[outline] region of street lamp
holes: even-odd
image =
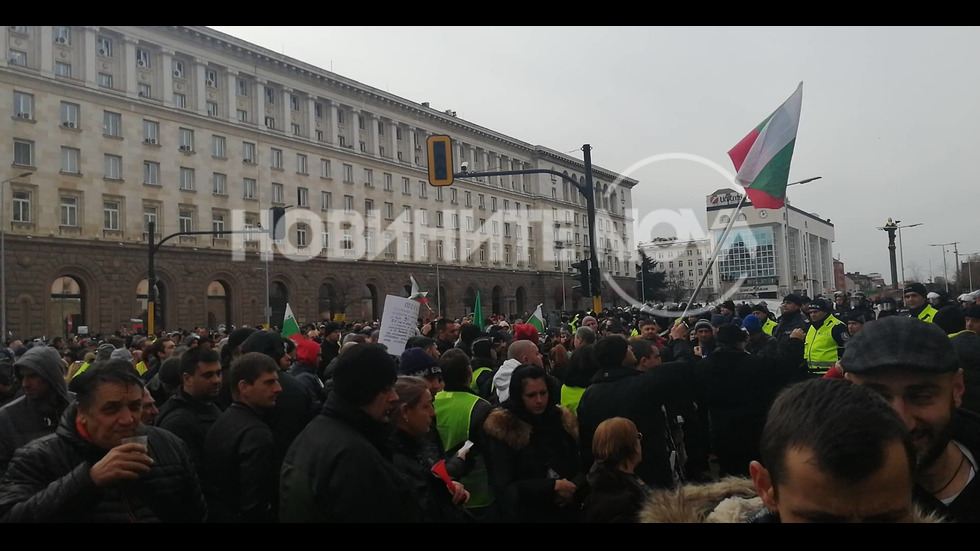
[[[16,176],[0,181],[0,311],[0,325],[2,325],[2,338],[0,342],[4,342],[8,339],[6,301],[5,254],[5,215],[6,207],[3,196],[3,188],[4,184],[16,179],[29,177],[34,172],[25,172]]]
[[[947,243],[943,244],[930,244],[930,246],[939,246],[943,248],[943,255],[944,275],[944,279],[945,289],[948,294],[948,290],[949,292],[948,285],[948,278],[946,258],[946,251],[945,247],[954,243]]]
[[[902,240],[902,235],[901,228],[911,228],[923,225],[922,223],[908,224],[904,225],[900,225],[902,221],[898,220],[895,223],[898,230],[899,248],[899,254],[901,266],[901,271],[902,285],[904,285],[906,281],[904,274],[904,262]]]
[[[972,264],[976,261],[968,260],[969,284],[970,292],[973,292],[974,288],[973,289],[972,274]],[[980,254],[980,252],[973,253],[966,253],[967,258],[968,257]]]
[[[558,252],[559,256],[559,261],[561,276],[562,298],[562,313],[566,312],[566,291],[564,279],[564,275],[566,268],[565,263],[565,259],[563,258],[564,242],[556,241],[555,244],[555,248]]]
[[[788,205],[784,198],[783,227],[785,256],[785,260],[787,279],[787,294],[793,292],[793,280],[789,247],[789,237]],[[823,178],[821,176],[817,176],[786,184],[787,186],[800,185],[812,182]]]

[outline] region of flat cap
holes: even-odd
[[[862,374],[887,372],[892,369],[900,369],[937,374],[954,372],[961,367],[958,355],[945,332],[933,323],[924,322],[916,318],[901,316],[890,316],[865,324],[861,331],[849,339],[840,363],[845,372]]]

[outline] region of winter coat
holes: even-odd
[[[337,357],[341,348],[340,341],[329,341],[324,337],[323,341],[321,344],[321,358],[319,366],[317,366],[317,375],[324,381],[330,379],[332,375],[327,373],[327,368]]]
[[[787,312],[780,317],[776,327],[773,331],[772,336],[781,341],[788,338],[795,329],[799,328],[805,332],[809,329],[810,323],[808,319],[800,312],[791,313]]]
[[[275,459],[273,434],[262,413],[242,403],[236,402],[224,411],[207,432],[205,442],[204,465],[206,473],[204,489],[211,512],[209,522],[240,522],[244,523],[273,522],[277,519],[279,473]]]
[[[204,485],[204,451],[205,439],[209,429],[217,420],[222,412],[214,403],[201,401],[191,396],[181,388],[159,409],[159,413],[153,423],[157,426],[167,430],[181,438],[187,446],[199,477]]]
[[[267,420],[273,432],[276,464],[281,465],[284,457],[293,441],[319,411],[312,398],[308,395],[306,387],[292,375],[287,372],[281,370],[277,373],[282,390],[277,398],[275,406],[267,413]]]
[[[718,481],[706,484],[697,484],[685,485],[673,490],[656,490],[644,505],[639,515],[639,522],[644,523],[779,523],[779,517],[767,509],[758,496],[751,478],[725,477]],[[937,523],[943,521],[939,517],[914,506],[913,511],[913,522]]]
[[[642,442],[642,460],[635,470],[636,474],[649,485],[656,487],[669,487],[675,484],[673,462],[680,460],[673,454],[677,451],[670,436],[665,407],[674,403],[680,396],[693,396],[696,386],[694,372],[689,364],[682,362],[673,362],[658,365],[646,372],[620,366],[608,367],[599,370],[581,398],[578,408],[578,418],[580,429],[580,449],[584,466],[590,469],[593,462],[591,447],[595,430],[602,421],[617,416],[630,419],[644,436]]]
[[[433,444],[433,440],[423,437],[415,437],[396,429],[389,442],[393,455],[392,460],[395,467],[413,493],[423,522],[439,523],[462,522],[471,519],[464,510],[452,503],[452,495],[445,481],[433,473],[432,467],[446,458],[441,448]]]
[[[0,476],[17,449],[35,439],[55,432],[61,416],[74,397],[69,391],[61,367],[61,359],[54,347],[38,346],[30,349],[15,363],[14,374],[19,380],[23,375],[22,369],[26,368],[36,373],[48,384],[50,394],[45,398],[34,400],[23,394],[0,408]]]
[[[369,522],[388,523],[421,521],[421,513],[412,491],[393,464],[389,440],[393,428],[390,423],[375,420],[335,392],[331,392],[321,413],[313,419],[294,441],[287,452],[280,473],[280,522],[331,522],[340,523]]]
[[[633,473],[627,473],[608,466],[603,462],[596,462],[587,477],[589,491],[583,505],[583,521],[593,523],[630,523],[637,522],[638,515],[647,498],[652,494],[652,489]]]
[[[582,466],[577,449],[578,425],[576,418],[568,409],[557,405],[558,391],[556,379],[548,379],[550,408],[540,415],[534,415],[524,410],[521,396],[506,401],[488,415],[484,425],[486,454],[489,479],[502,520],[512,522],[577,522],[580,516],[579,510],[586,486],[586,473]],[[575,503],[564,506],[555,505],[555,480],[563,478],[577,485],[579,491]],[[514,381],[515,388],[520,387],[520,381]]]
[[[144,426],[143,430],[148,437],[148,451],[154,461],[149,470],[135,479],[97,488],[88,472],[108,451],[92,444],[81,437],[76,428],[76,409],[74,403],[65,410],[55,433],[35,440],[20,449],[11,461],[0,488],[0,518],[5,522],[84,523],[169,522],[185,523],[202,522],[207,518],[207,506],[186,446],[181,439],[169,432],[152,426]]]
[[[317,375],[315,367],[298,362],[292,365],[288,371],[297,381],[303,384],[312,403],[312,410],[311,417],[321,410],[323,402],[323,383]]]

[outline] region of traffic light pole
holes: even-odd
[[[147,294],[147,335],[155,334],[155,312],[156,292],[155,255],[166,241],[178,236],[203,235],[214,235],[212,236],[235,234],[257,234],[270,233],[266,230],[249,230],[187,231],[172,233],[155,244],[155,222],[151,221],[148,224],[148,258],[147,281],[148,285]]]
[[[598,249],[595,238],[595,221],[596,215],[595,198],[592,175],[591,148],[590,144],[584,144],[582,148],[584,155],[585,184],[583,185],[566,174],[554,170],[539,169],[500,171],[466,172],[453,173],[452,178],[446,178],[450,183],[456,178],[469,178],[514,175],[535,174],[550,174],[558,177],[574,186],[586,198],[587,214],[589,230],[591,289],[593,301],[593,311],[599,314],[602,310],[601,291],[601,279],[598,260]],[[451,155],[447,158],[443,157],[443,161],[452,163]],[[430,157],[430,172],[431,168],[432,159]],[[430,173],[430,184],[432,177]]]

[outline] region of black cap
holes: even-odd
[[[964,316],[968,318],[980,319],[980,304],[973,304],[966,308],[964,312]]]
[[[791,293],[785,296],[782,303],[790,303],[794,304],[798,306],[802,306],[803,301],[799,295]]]
[[[762,312],[768,314],[770,313],[768,307],[765,303],[760,303],[758,304],[753,306],[752,308],[752,312]]]
[[[850,339],[840,363],[845,372],[859,374],[886,373],[893,369],[901,369],[934,374],[955,372],[960,366],[959,358],[946,333],[936,325],[915,318],[902,316],[889,316],[867,324]]]
[[[928,293],[928,292],[924,284],[916,282],[906,286],[904,289],[904,293],[910,293],[910,292],[918,294],[925,299]]]
[[[832,306],[828,300],[824,298],[817,298],[809,303],[809,309],[814,310],[818,310],[829,313],[832,312]]]

